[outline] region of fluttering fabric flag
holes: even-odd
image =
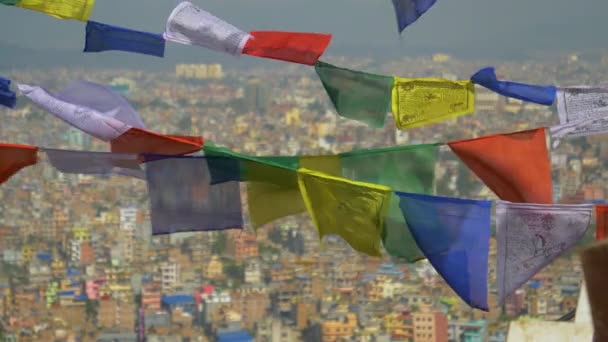
[[[470,306],[481,310],[488,311],[487,295],[487,281],[489,248],[491,232],[491,202],[397,192],[400,199],[400,207],[407,223],[417,243],[431,264],[457,294]]]
[[[160,57],[164,57],[165,47],[165,40],[161,34],[157,34],[129,29],[91,21],[88,21],[86,27],[86,35],[84,52],[121,51],[132,52]]]
[[[399,146],[385,148],[357,150],[340,154],[340,160],[343,177],[357,181],[383,185],[399,191],[426,194],[432,194],[434,190],[435,176],[435,168],[439,150],[439,146],[435,144],[427,144],[423,145]],[[404,258],[411,262],[423,259],[424,255],[415,242],[407,225],[399,206],[399,198],[392,193],[389,209],[384,221],[383,240],[384,247],[390,255]]]
[[[496,203],[497,275],[498,301],[501,306],[507,297],[537,273],[559,256],[574,246],[584,235],[588,228],[592,213],[593,206],[589,204],[577,205],[518,204],[501,201]]]
[[[249,40],[248,39],[241,53],[245,54],[265,58],[273,59],[308,65],[315,65],[328,46],[332,38],[331,34],[273,31],[253,31]]]
[[[470,81],[456,81],[434,78],[424,78],[412,79],[395,77],[392,92],[392,109],[396,127],[400,129],[409,129],[423,126],[443,121],[474,112],[474,84]]]
[[[33,165],[37,163],[37,153],[38,149],[36,146],[0,143],[0,184],[4,183],[12,176],[25,167]]]
[[[76,151],[66,150],[50,149],[44,148],[43,150],[47,155],[52,166],[62,173],[81,174],[109,175],[114,174],[134,177],[136,178],[145,179],[145,173],[140,166],[140,162],[136,154],[127,154],[104,152]]]
[[[524,101],[531,102],[543,105],[551,106],[555,99],[557,90],[555,86],[547,85],[546,86],[532,85],[507,81],[499,81],[497,79],[494,67],[486,67],[475,73],[471,78],[472,82],[478,84],[503,96],[514,98]]]
[[[111,151],[119,153],[145,153],[175,155],[192,153],[200,150],[204,140],[200,137],[184,137],[159,134],[146,130],[143,121],[139,115],[122,96],[105,86],[85,81],[75,81],[56,94],[52,94],[43,88],[20,84],[18,86],[21,92],[40,107],[71,125],[101,140],[111,143]]]
[[[188,1],[183,1],[177,5],[168,18],[166,29],[164,36],[166,40],[189,45],[196,45],[217,51],[235,55],[241,54],[244,46],[250,36],[247,32],[241,30],[219,18],[200,8]]]
[[[8,79],[0,77],[0,104],[6,107],[13,108],[16,106],[16,94],[10,89],[11,81]]]
[[[87,21],[90,16],[96,0],[20,0],[15,4],[16,6],[45,13],[53,17],[61,19],[73,19],[81,21]]]
[[[596,219],[596,240],[600,241],[608,238],[608,205],[595,205]]]
[[[146,177],[150,200],[150,212],[153,235],[169,234],[179,232],[221,230],[226,229],[239,229],[243,227],[242,207],[240,193],[240,186],[238,181],[231,181],[218,183],[213,181],[214,158],[179,156],[181,157],[153,156],[146,155]]]
[[[371,256],[381,256],[380,248],[384,218],[390,201],[391,189],[388,187],[366,183],[352,181],[328,175],[308,169],[299,169],[298,174],[298,181],[304,201],[321,238],[329,234],[334,234],[343,238],[353,249]]]
[[[557,94],[557,107],[560,124],[550,128],[551,135],[554,139],[558,139],[566,137],[576,137],[608,133],[608,87],[598,87],[578,86],[558,89]]]
[[[399,32],[402,33],[406,27],[410,25],[416,21],[436,3],[436,0],[392,0],[394,7],[396,15]]]
[[[315,70],[323,85],[338,114],[343,117],[365,123],[373,127],[383,127],[385,122],[386,115],[390,111],[391,99],[391,91],[394,82],[393,77],[371,74],[337,67],[333,65],[320,61],[315,64]]]
[[[552,203],[552,179],[544,128],[533,130],[504,134],[486,136],[474,139],[448,142],[449,148],[501,199],[513,202],[542,203]]]

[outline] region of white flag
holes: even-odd
[[[577,86],[578,87],[560,88],[557,92],[557,108],[560,120],[560,124],[553,127],[550,130],[552,137],[557,139],[567,137],[576,137],[607,133],[608,131],[608,87],[603,86],[599,87]]]
[[[110,141],[120,136],[132,127],[113,117],[114,113],[120,111],[116,108],[113,112],[104,114],[93,109],[73,103],[62,100],[51,94],[42,87],[22,84],[18,84],[19,90],[32,101],[46,111],[65,121],[69,124],[91,135],[104,141]]]
[[[145,179],[145,173],[141,167],[136,154],[130,154],[102,152],[76,151],[52,149],[42,149],[47,155],[51,164],[59,171],[65,173],[88,174],[96,174],[103,175],[116,174],[134,177],[136,178]]]
[[[240,55],[250,35],[247,33],[203,10],[188,1],[184,1],[177,6],[170,15],[167,22],[166,31],[164,34],[165,39],[184,44],[201,46],[210,49],[235,55]]]
[[[577,243],[584,235],[587,230],[593,210],[593,205],[559,205],[514,203],[502,201],[498,201],[496,205],[497,245],[497,278],[498,300],[501,305],[505,299],[547,265]]]

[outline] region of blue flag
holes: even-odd
[[[459,296],[470,306],[481,310],[488,311],[487,295],[487,281],[489,246],[491,231],[491,202],[416,194],[396,192],[400,199],[400,207],[407,223],[419,247],[436,270]]]
[[[7,107],[12,108],[16,107],[16,96],[15,92],[11,91],[10,88],[11,81],[8,79],[1,77],[0,78],[0,104]]]
[[[165,41],[162,34],[157,34],[133,30],[92,21],[88,21],[86,28],[86,39],[84,52],[97,52],[114,50],[131,52],[161,57],[164,57],[165,45]]]
[[[504,96],[518,99],[524,101],[550,106],[552,105],[555,99],[557,90],[555,86],[547,86],[531,85],[507,81],[499,81],[496,76],[494,67],[487,67],[478,71],[471,77],[471,81]]]
[[[412,24],[435,4],[436,0],[393,0],[394,9],[396,14],[399,32],[402,33],[406,27]]]
[[[233,180],[235,171],[225,158],[217,158],[178,156],[165,156],[145,155],[146,164],[146,177],[150,200],[150,211],[153,235],[193,231],[205,231],[238,228],[243,228],[242,208],[239,182]],[[227,175],[221,176],[224,171]]]

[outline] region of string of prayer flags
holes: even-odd
[[[557,90],[557,109],[560,121],[560,124],[550,128],[551,136],[556,139],[567,137],[574,137],[587,136],[597,134],[603,134],[608,132],[608,87],[597,87],[580,86],[576,87],[562,88]]]
[[[139,115],[122,96],[105,86],[85,81],[75,81],[56,94],[52,94],[43,88],[20,84],[18,86],[21,92],[40,107],[71,125],[101,140],[111,142],[111,151],[119,153],[145,153],[175,155],[192,153],[199,151],[203,143],[202,137],[187,137],[164,135],[148,131]]]
[[[552,179],[544,128],[533,130],[504,134],[486,136],[474,139],[448,142],[449,148],[501,199],[513,202],[540,203],[552,203]]]
[[[165,40],[161,34],[157,34],[129,29],[91,21],[88,21],[86,27],[86,34],[84,52],[123,51],[138,53],[160,57],[164,57],[165,47]]]
[[[410,129],[443,121],[474,112],[474,84],[470,81],[456,81],[434,78],[426,78],[412,79],[395,77],[392,93],[392,108],[396,127],[400,129]]]
[[[406,27],[412,24],[416,21],[436,3],[436,0],[392,0],[394,8],[396,15],[399,33],[402,33]]]
[[[77,174],[110,175],[114,174],[134,177],[136,178],[145,179],[145,173],[141,168],[138,156],[134,154],[127,154],[104,152],[76,151],[67,150],[49,149],[42,149],[46,154],[52,166],[62,173]]]
[[[38,147],[34,146],[13,144],[0,143],[0,184],[5,182],[13,175],[25,167],[36,164],[38,160],[37,155]]]
[[[150,212],[153,234],[157,235],[181,232],[232,229],[242,229],[243,225],[242,208],[240,193],[240,184],[236,181],[232,181],[212,184],[212,177],[213,161],[205,157],[190,157],[186,156],[174,157],[146,155],[146,178],[150,200]]]
[[[487,285],[488,261],[491,230],[491,202],[396,192],[400,199],[400,207],[417,244],[421,248],[428,260],[454,291],[470,306],[481,310],[488,311],[487,295]]]
[[[593,205],[589,204],[577,205],[531,204],[518,204],[502,201],[496,203],[497,274],[498,301],[501,306],[506,298],[552,261],[571,248],[583,237],[588,228],[592,213]]]
[[[171,13],[167,21],[167,26],[164,35],[165,39],[179,43],[199,46],[237,56],[243,54],[310,65],[314,65],[327,47],[331,39],[331,35],[326,34],[272,31],[256,31],[248,33],[239,29],[188,1],[182,1]]]
[[[16,94],[10,89],[11,81],[8,79],[0,77],[0,105],[10,108],[14,108],[16,105]]]
[[[60,19],[73,19],[84,22],[88,20],[95,4],[95,0],[20,0],[15,3],[15,6],[45,13],[53,17]]]
[[[291,32],[272,31],[253,31],[250,38],[246,43],[243,49],[243,54],[265,58],[273,59],[308,65],[315,65],[328,46],[332,37],[330,34]]]
[[[497,79],[494,67],[486,67],[475,73],[471,78],[472,82],[473,82],[504,96],[548,106],[552,105],[555,99],[557,90],[555,86],[547,86],[531,85],[507,81],[499,81]]]
[[[600,241],[608,238],[608,205],[604,204],[595,206],[596,220],[596,240]]]
[[[401,191],[426,194],[430,194],[434,192],[435,168],[440,147],[436,144],[424,144],[422,145],[398,146],[385,148],[356,150],[340,154],[340,162],[343,177],[353,180],[382,185]],[[407,225],[399,206],[399,198],[392,193],[388,211],[385,218],[382,241],[385,249],[392,256],[404,258],[411,263],[424,258],[424,254],[419,249]]]
[[[235,55],[241,54],[246,41],[250,38],[249,34],[222,20],[207,12],[188,1],[183,1],[177,5],[168,18],[164,38],[170,41],[190,45],[196,45],[217,51]]]
[[[304,201],[321,238],[329,234],[334,234],[343,238],[353,249],[371,256],[381,256],[380,250],[383,222],[390,199],[391,189],[384,186],[352,181],[328,175],[308,169],[299,169],[298,174],[298,181]]]
[[[383,127],[384,125],[386,116],[390,109],[391,101],[391,91],[394,81],[393,77],[371,74],[337,67],[328,63],[318,61],[315,65],[315,70],[338,114],[343,117],[365,123],[373,127]]]

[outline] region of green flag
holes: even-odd
[[[394,81],[393,77],[365,73],[337,67],[330,64],[319,61],[315,66],[315,70],[319,77],[338,114],[346,118],[363,122],[374,127],[383,127],[385,120],[387,114],[390,110],[392,91]]]

